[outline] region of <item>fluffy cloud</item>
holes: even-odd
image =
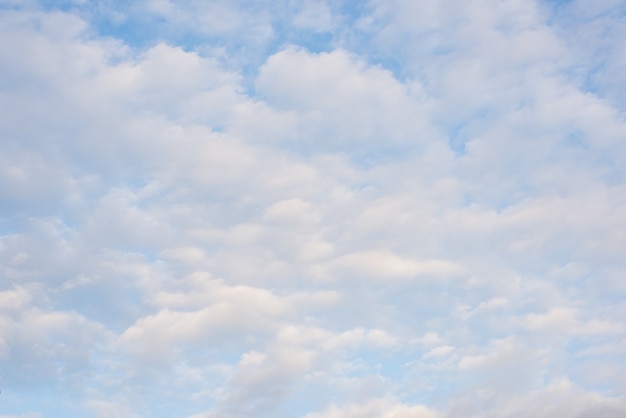
[[[2,395],[8,416],[78,416],[301,417],[606,416],[624,416],[624,249],[626,225],[623,70],[620,33],[624,14],[619,2],[479,0],[469,2],[374,0],[358,5],[347,2],[199,2],[143,1],[124,8],[118,3],[69,2],[62,7],[37,2],[3,3],[0,15],[0,283],[0,352]]]
[[[310,414],[305,417],[310,418],[331,418],[382,417],[389,418],[393,417],[414,418],[436,418],[442,415],[422,406],[410,406],[393,402],[393,401],[385,399],[377,399],[361,405],[352,405],[342,408],[334,406],[323,412],[319,413]]]

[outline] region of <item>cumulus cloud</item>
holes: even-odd
[[[8,416],[368,417],[543,416],[624,416],[624,255],[626,222],[623,28],[624,8],[619,2],[490,0],[452,1],[371,0],[358,5],[348,2],[140,1],[126,7],[120,3],[66,2],[60,5],[34,1],[0,3],[0,293],[0,356],[3,411]]]
[[[335,418],[368,417],[380,417],[435,418],[441,416],[437,412],[422,406],[412,406],[396,403],[390,400],[384,399],[378,399],[362,404],[351,405],[341,408],[334,406],[323,412],[310,414],[305,417],[310,418]]]
[[[462,267],[454,263],[441,260],[427,260],[421,261],[406,259],[386,251],[368,251],[345,255],[338,258],[335,262],[339,270],[346,270],[351,273],[363,277],[368,277],[385,280],[386,279],[398,279],[425,276],[445,277],[452,275],[456,275],[463,271]]]

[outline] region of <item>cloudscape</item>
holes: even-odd
[[[613,0],[0,0],[0,418],[380,418],[533,417],[623,418],[626,414],[626,1]]]

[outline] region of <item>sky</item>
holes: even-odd
[[[383,418],[532,417],[618,418],[626,416],[626,4],[625,0],[100,0],[0,0],[0,418],[250,418]]]

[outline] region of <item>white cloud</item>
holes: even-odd
[[[553,332],[559,330],[567,332],[567,331],[572,329],[575,325],[575,310],[564,308],[554,308],[545,314],[530,314],[526,316],[525,321],[527,327],[532,330],[541,330]]]
[[[506,416],[512,416],[521,411],[537,417],[549,417],[555,414],[564,414],[583,417],[604,416],[617,418],[623,414],[625,409],[623,399],[606,397],[583,391],[567,379],[562,377],[554,379],[545,389],[532,391],[522,396],[510,398],[502,398],[497,392],[487,391],[480,394],[478,399],[463,399],[448,412],[449,416],[462,413],[468,416],[481,416],[485,414],[496,414]],[[480,409],[475,406],[477,401],[481,405]]]
[[[225,338],[229,335],[235,337],[250,334],[269,332],[277,326],[282,316],[292,311],[294,307],[285,299],[276,296],[266,290],[247,287],[231,287],[223,285],[220,281],[210,281],[196,291],[189,293],[157,294],[155,302],[166,307],[153,314],[140,319],[122,334],[120,342],[131,351],[138,350],[143,359],[153,356],[167,355],[169,350],[190,343],[203,343]],[[167,307],[175,307],[186,309],[181,311],[171,310]],[[199,307],[194,310],[188,310],[194,306]]]
[[[403,418],[434,418],[442,416],[435,411],[423,406],[412,406],[399,403],[386,399],[376,399],[362,404],[356,404],[343,407],[332,406],[322,412],[306,415],[306,418],[352,418],[363,417],[372,418],[377,417],[390,418],[394,417]]]
[[[386,280],[403,279],[412,278],[422,276],[428,277],[432,276],[445,279],[451,276],[455,276],[463,272],[463,268],[452,262],[441,260],[430,260],[418,261],[404,258],[387,251],[365,251],[342,256],[336,259],[334,263],[339,274],[344,273],[354,276]]]
[[[282,221],[298,223],[303,222],[315,222],[316,220],[315,214],[311,212],[311,205],[300,199],[296,198],[294,199],[288,199],[272,204],[265,212],[264,219],[271,221]]]
[[[301,114],[297,141],[305,144],[309,150],[312,144],[317,149],[330,149],[343,148],[352,143],[367,150],[382,145],[386,148],[422,146],[427,142],[437,138],[427,121],[427,108],[410,98],[406,88],[394,78],[390,72],[378,67],[372,67],[350,54],[341,50],[328,53],[312,54],[298,48],[290,48],[271,56],[261,68],[255,89],[274,106],[280,109],[296,110]]]
[[[32,306],[39,301],[33,295],[34,289],[30,291],[19,287],[13,291],[5,291],[0,293],[10,304],[5,304],[0,321],[0,359],[5,363],[3,377],[5,384],[12,389],[27,388],[44,388],[58,385],[62,383],[68,387],[79,387],[90,375],[93,366],[91,359],[95,347],[107,341],[111,336],[101,324],[90,322],[77,313],[56,311],[46,312]]]
[[[556,6],[537,1],[472,0],[468,2],[377,0],[358,5],[323,2],[221,2],[141,1],[123,10],[116,4],[75,3],[63,10],[33,2],[0,6],[0,203],[0,354],[3,400],[16,417],[31,411],[60,416],[353,417],[534,416],[624,416],[624,280],[625,216],[622,73],[622,9],[618,3],[576,1]]]
[[[293,19],[292,24],[297,27],[308,29],[311,29],[317,32],[322,32],[329,31],[334,25],[332,13],[325,1],[308,0],[299,4],[299,9]]]
[[[201,248],[193,247],[179,247],[165,250],[161,252],[162,256],[168,259],[185,263],[196,263],[204,260],[205,256],[204,252]]]
[[[446,345],[442,346],[436,347],[432,349],[423,356],[424,359],[443,357],[445,357],[451,353],[453,350],[454,352],[455,347]]]
[[[415,341],[421,344],[428,345],[433,345],[441,343],[444,341],[437,332],[428,332],[422,336],[418,339]]]
[[[586,321],[581,321],[577,318],[578,312],[574,309],[558,307],[552,309],[544,314],[529,314],[525,316],[524,321],[525,326],[530,330],[555,334],[572,334],[584,336],[586,335],[619,334],[623,331],[623,324],[615,321],[598,320],[594,319]]]

